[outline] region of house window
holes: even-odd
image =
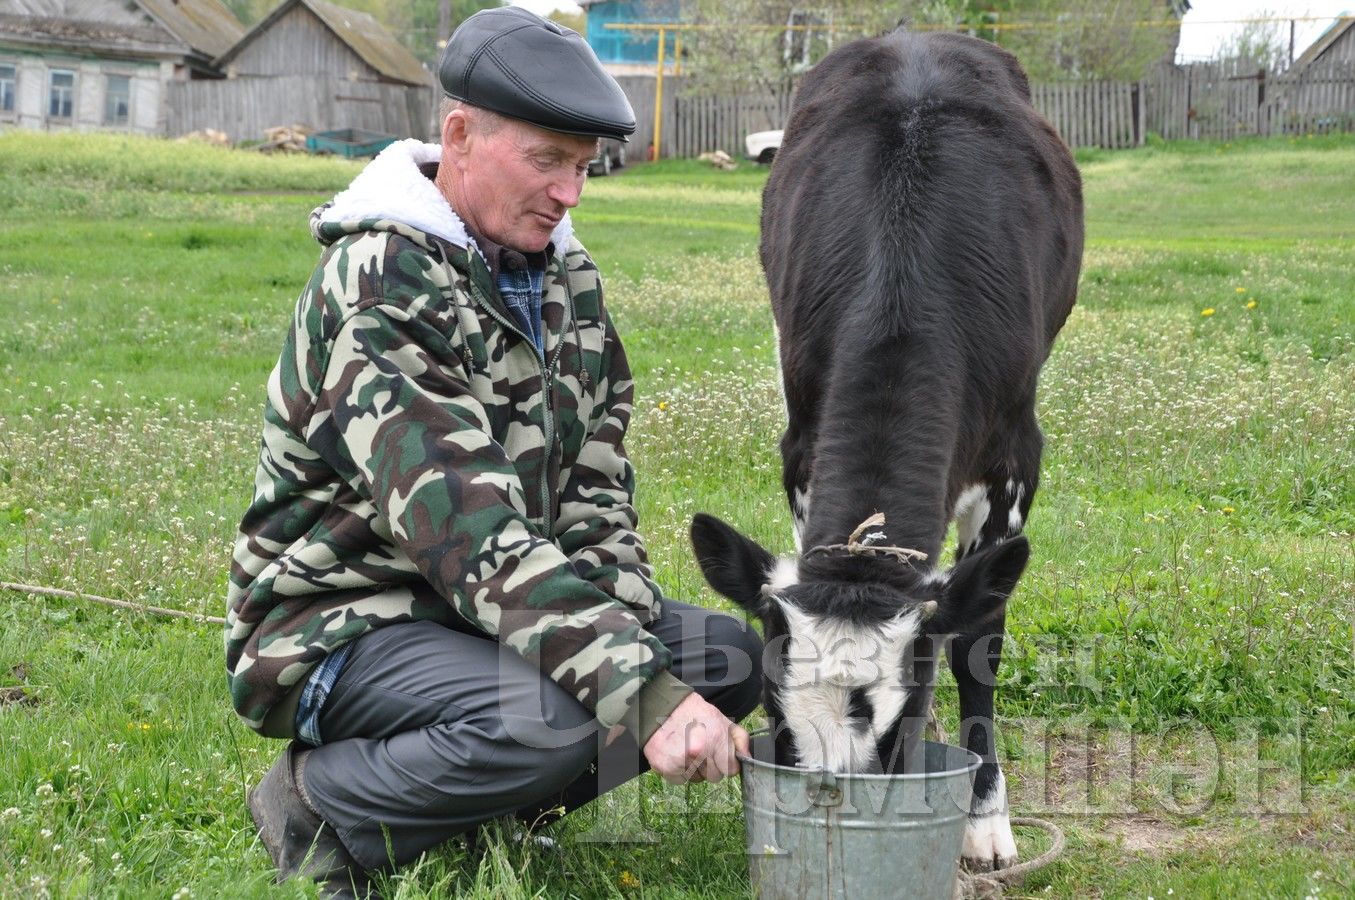
[[[125,125],[129,122],[130,99],[130,77],[125,75],[106,75],[104,125]]]
[[[72,119],[73,111],[75,75],[74,71],[54,69],[49,72],[49,110],[49,118]]]
[[[15,111],[16,97],[16,87],[17,71],[14,65],[0,63],[0,114],[11,114]]]

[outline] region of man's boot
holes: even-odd
[[[306,759],[310,751],[293,742],[280,756],[264,777],[247,795],[247,802],[261,840],[278,870],[278,882],[299,874],[312,878],[321,884],[321,896],[338,899],[375,897],[368,875],[340,842],[333,827],[325,823],[304,792],[303,776]]]

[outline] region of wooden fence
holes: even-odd
[[[793,93],[789,85],[780,90],[759,95],[746,95],[723,98],[704,96],[677,96],[674,101],[671,118],[671,142],[665,141],[666,147],[671,146],[671,155],[686,157],[696,156],[708,150],[722,149],[736,158],[744,153],[744,139],[749,133],[780,128],[789,116]]]
[[[168,135],[175,136],[206,128],[224,130],[232,141],[263,139],[265,128],[300,123],[318,130],[357,128],[426,140],[431,133],[434,104],[434,88],[359,81],[338,81],[328,76],[298,75],[170,82],[168,98]]]
[[[1320,63],[1297,72],[1276,75],[1209,64],[1157,67],[1139,82],[1090,82],[1033,84],[1032,102],[1072,147],[1126,148],[1142,144],[1150,133],[1169,139],[1230,139],[1243,136],[1355,130],[1355,62]],[[665,157],[688,157],[719,148],[737,157],[744,154],[743,138],[750,132],[785,127],[794,91],[791,87],[755,95],[697,96],[686,94],[682,78],[665,78],[661,153]],[[653,139],[654,77],[630,76],[619,80],[635,108],[639,127],[633,141],[633,155],[643,156]]]
[[[1143,126],[1140,120],[1139,85],[1131,83],[1097,81],[1073,83],[1049,83],[1032,85],[1032,103],[1049,121],[1071,147],[1094,146],[1109,148],[1131,147],[1139,144]]]
[[[1300,70],[1276,75],[1260,70],[1242,70],[1218,65],[1200,64],[1184,67],[1162,67],[1150,73],[1142,84],[1147,96],[1146,130],[1169,139],[1229,139],[1245,136],[1260,136],[1355,130],[1355,64],[1340,61],[1313,65]]]

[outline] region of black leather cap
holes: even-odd
[[[555,131],[585,136],[614,138],[624,141],[635,131],[636,121],[631,105],[615,80],[602,67],[593,50],[578,33],[544,19],[519,6],[486,9],[469,17],[455,30],[446,47],[439,66],[439,80],[447,96]]]

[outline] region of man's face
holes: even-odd
[[[497,130],[486,132],[474,122],[466,122],[461,140],[456,140],[455,162],[460,178],[452,204],[474,230],[503,246],[525,252],[544,250],[556,225],[570,208],[577,206],[586,177],[588,164],[597,152],[597,139],[556,133],[513,119],[501,119]]]

